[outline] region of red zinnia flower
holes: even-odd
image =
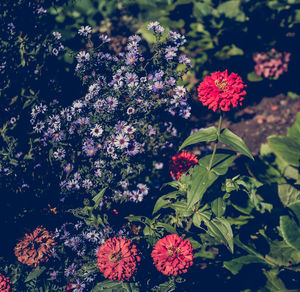
[[[175,179],[180,180],[181,176],[184,172],[186,172],[192,167],[197,164],[198,164],[198,160],[196,156],[188,152],[183,151],[183,152],[177,154],[172,157],[169,167],[171,176]]]
[[[137,269],[137,264],[141,259],[135,245],[129,240],[125,238],[121,237],[114,237],[108,239],[104,244],[100,246],[97,254],[98,262],[98,266],[104,277],[113,280],[123,281],[126,280],[128,281]]]
[[[6,277],[0,273],[0,292],[9,292],[13,291],[11,285],[12,285],[8,277]]]
[[[246,91],[243,90],[246,86],[238,75],[234,73],[230,73],[229,77],[226,69],[223,73],[219,71],[211,74],[211,76],[206,76],[203,82],[199,85],[197,90],[199,99],[205,106],[208,105],[208,108],[212,108],[214,112],[219,109],[223,111],[229,111],[231,106],[236,107],[241,104],[244,98],[243,96],[246,95]]]
[[[153,250],[151,254],[155,265],[157,269],[165,275],[169,276],[172,275],[176,276],[179,274],[186,273],[188,268],[193,265],[193,248],[189,240],[184,240],[176,234],[172,234],[165,237],[159,240],[155,245]]]
[[[14,250],[16,256],[20,262],[29,266],[34,266],[34,267],[38,266],[42,262],[48,262],[50,254],[50,249],[56,244],[51,233],[47,231],[44,227],[38,227],[30,234],[25,234],[25,236],[16,246]]]

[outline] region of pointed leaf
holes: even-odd
[[[286,242],[291,246],[298,250],[300,250],[300,201],[298,201],[288,205],[289,214],[280,217],[280,227],[282,231],[283,236]]]
[[[169,199],[175,199],[180,194],[176,191],[175,191],[168,194],[162,196],[157,200],[152,213],[153,214],[157,213],[161,208],[165,208],[166,207],[170,204],[171,204],[171,200]]]
[[[211,206],[212,212],[217,216],[215,217],[220,217],[224,215],[226,208],[226,204],[223,199],[224,198],[219,197],[212,201]]]
[[[202,199],[203,196],[206,191],[213,183],[218,177],[219,176],[214,173],[215,172],[209,171],[207,169],[200,166],[195,166],[192,171],[192,176],[191,187],[187,192],[187,208],[189,209]]]
[[[250,151],[243,140],[238,136],[232,132],[228,129],[223,129],[219,137],[220,142],[232,147],[234,149],[254,160],[254,159]]]
[[[38,265],[38,267],[31,271],[25,280],[25,283],[37,278],[46,270],[46,267],[39,267]]]
[[[122,288],[122,283],[124,282],[118,281],[105,280],[105,281],[99,283],[90,291],[93,292],[108,291],[120,291]]]
[[[98,208],[101,200],[107,188],[102,189],[94,198],[93,196],[93,201],[95,202],[94,207],[94,208]]]
[[[228,269],[231,273],[235,275],[239,273],[239,272],[245,264],[246,265],[256,263],[266,264],[265,263],[265,261],[253,255],[245,255],[247,256],[242,256],[229,261],[225,261],[224,263],[224,267]]]
[[[289,204],[298,201],[296,200],[300,200],[300,190],[299,190],[295,188],[291,185],[287,184],[282,184],[278,185],[278,194],[281,201],[284,206],[290,205]]]
[[[194,133],[187,138],[180,147],[179,150],[179,151],[184,148],[190,145],[196,144],[202,142],[206,142],[215,141],[217,138],[217,128],[213,126],[205,129],[202,129]]]
[[[287,162],[289,164],[296,167],[299,167],[300,155],[300,143],[298,139],[292,137],[276,136],[271,136],[269,137],[268,138],[268,143],[271,148],[275,153],[277,155]]]
[[[233,243],[233,234],[231,226],[229,222],[224,218],[215,218],[211,221],[211,214],[208,212],[204,212],[200,213],[200,221],[203,221],[207,227],[207,233],[217,240],[226,245],[227,248],[233,253],[234,244]]]

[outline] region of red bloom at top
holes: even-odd
[[[11,285],[12,285],[9,279],[0,273],[0,292],[9,292],[13,291]]]
[[[121,281],[129,280],[136,270],[137,268],[137,264],[141,259],[135,245],[129,240],[125,238],[121,237],[114,237],[108,239],[104,244],[100,246],[97,254],[98,262],[98,266],[100,270],[103,274],[105,278],[116,281],[116,280]]]
[[[179,274],[186,273],[188,268],[193,265],[193,248],[190,241],[184,239],[180,237],[176,234],[172,234],[165,237],[159,240],[155,245],[151,255],[154,261],[156,268],[165,275],[169,276],[172,275],[176,276]]]
[[[244,89],[246,86],[238,75],[234,73],[230,73],[229,77],[226,69],[223,73],[219,71],[211,74],[211,76],[206,76],[203,82],[199,85],[197,90],[199,99],[205,106],[208,105],[208,108],[212,108],[214,112],[219,109],[223,111],[229,111],[231,107],[236,107],[241,104],[244,99],[244,95],[246,95],[246,91]]]
[[[169,167],[171,176],[175,179],[180,180],[181,176],[184,172],[186,172],[192,167],[197,164],[198,164],[198,160],[196,156],[188,152],[183,151],[183,152],[177,154],[172,157]]]

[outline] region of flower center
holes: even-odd
[[[109,260],[114,263],[115,263],[121,260],[122,258],[122,254],[121,249],[120,251],[111,253],[109,256]]]
[[[218,89],[222,90],[226,89],[226,88],[228,85],[228,83],[226,79],[221,80],[217,79],[216,81],[215,79],[215,84]]]
[[[179,254],[180,252],[180,248],[175,248],[175,247],[171,245],[168,250],[168,257],[172,257],[174,254]]]

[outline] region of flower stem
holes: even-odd
[[[209,171],[211,170],[217,147],[219,140],[220,133],[221,129],[222,121],[222,112],[220,115],[219,122],[217,130],[217,139],[215,143],[212,155],[209,163],[208,170]]]

